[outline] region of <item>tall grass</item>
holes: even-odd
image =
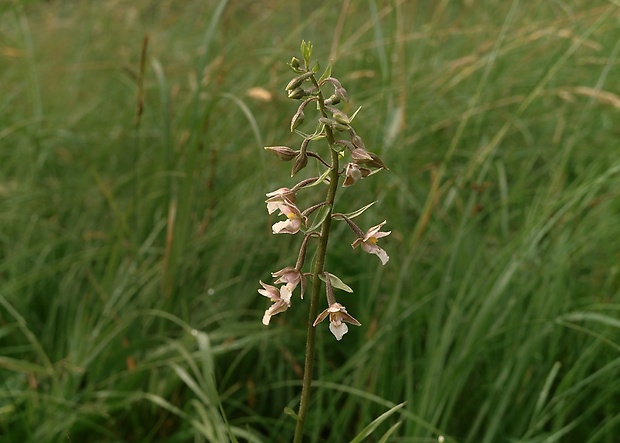
[[[286,123],[294,105],[284,99],[288,61],[302,38],[313,41],[318,60],[333,58],[335,70],[362,110],[356,120],[369,149],[379,153],[391,170],[376,180],[355,184],[379,197],[377,213],[386,214],[393,234],[384,245],[392,257],[388,267],[377,270],[373,259],[351,252],[345,225],[334,233],[343,239],[328,258],[330,268],[357,289],[344,303],[364,325],[337,342],[321,328],[317,345],[316,390],[307,427],[309,442],[349,442],[382,413],[405,401],[365,441],[431,442],[441,437],[453,442],[615,442],[620,429],[620,267],[620,163],[618,159],[620,6],[614,1],[574,2],[280,2],[64,1],[3,2],[0,14],[0,441],[237,441],[289,442],[295,422],[282,409],[297,404],[304,343],[304,309],[290,310],[266,329],[260,323],[265,301],[256,292],[257,282],[291,259],[289,239],[272,238],[262,199],[276,184],[271,171],[284,166],[263,154],[262,145],[294,141]],[[364,204],[346,196],[336,203],[345,212]],[[262,101],[250,89],[263,88]],[[380,222],[362,215],[367,226]]]

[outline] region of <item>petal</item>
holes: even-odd
[[[374,238],[377,239],[385,237],[391,234],[391,231],[386,231],[388,232],[379,232],[374,235]]]
[[[270,317],[271,319],[272,314],[270,314],[268,310],[267,311],[266,310],[262,319],[262,323],[266,326],[268,326],[270,322]]]
[[[366,252],[370,254],[376,254],[377,249],[381,249],[380,248],[376,243],[372,242],[365,242],[363,243],[362,244],[362,249]]]
[[[358,246],[363,243],[364,239],[362,238],[358,238],[351,244],[352,248],[356,248]]]
[[[264,289],[260,289],[258,290],[259,294],[269,298],[273,301],[281,300],[280,299],[280,292],[278,288],[274,286],[266,284],[261,281],[258,282],[263,286]]]
[[[289,234],[294,234],[298,232],[301,226],[301,222],[296,220],[287,220],[285,221],[281,221],[276,223],[272,226],[272,230],[274,234],[284,233]]]
[[[339,342],[348,331],[348,328],[345,322],[340,324],[341,325],[335,326],[334,323],[330,323],[329,328],[332,333]]]
[[[333,303],[332,303],[327,310],[331,313],[335,313],[343,311],[346,312],[346,310],[344,306],[337,302]]]
[[[385,221],[373,227],[372,227],[367,231],[365,236],[364,239],[367,240],[370,238],[375,236],[380,230],[382,226],[386,224],[387,221]]]
[[[302,275],[301,278],[301,292],[300,296],[302,300],[303,300],[305,292],[306,286],[306,280],[305,276]]]
[[[381,249],[383,248],[378,248],[378,252],[375,254],[378,256],[382,263],[382,265],[384,265],[389,261],[389,257],[385,250]]]
[[[293,195],[295,194],[292,194],[289,188],[283,187],[284,188],[280,188],[272,192],[267,193],[266,196],[269,197],[281,196],[289,194]]]
[[[292,293],[296,286],[296,285],[288,284],[281,287],[280,292],[281,299],[290,304],[290,300],[292,296]]]
[[[389,257],[386,252],[386,251],[374,243],[363,243],[362,248],[367,252],[378,256],[384,266],[389,260]]]
[[[264,325],[268,325],[272,316],[287,310],[289,306],[287,303],[282,300],[278,300],[267,309],[264,314],[262,321]]]
[[[352,324],[356,326],[361,326],[361,323],[345,311],[343,312],[341,312],[340,315],[342,319],[342,321]]]
[[[313,324],[314,327],[319,323],[323,321],[328,315],[329,313],[329,309],[326,309],[320,313],[316,319]]]
[[[282,269],[271,274],[274,278],[278,277],[274,284],[285,283],[295,283],[295,285],[299,283],[301,279],[301,272],[296,269],[292,267],[287,267]]]
[[[278,209],[278,205],[277,202],[271,201],[266,201],[268,214],[272,214],[273,213]]]

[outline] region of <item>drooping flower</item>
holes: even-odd
[[[312,325],[315,326],[321,322],[329,315],[330,321],[329,329],[339,342],[348,331],[347,323],[349,323],[358,326],[362,325],[357,320],[347,313],[346,308],[342,305],[334,301],[327,309],[320,313]]]
[[[301,283],[301,298],[303,299],[305,288],[305,277],[302,272],[293,267],[286,267],[278,271],[271,273],[272,277],[277,278],[274,284],[285,283],[280,289],[281,297],[290,299],[292,293],[299,283]]]
[[[273,303],[265,312],[262,321],[263,325],[269,325],[270,320],[272,316],[285,311],[290,307],[290,293],[288,299],[282,297],[280,291],[277,287],[263,283],[262,281],[258,281],[264,288],[257,290],[260,294],[270,299]]]
[[[280,211],[280,215],[285,215],[288,220],[277,222],[271,227],[274,234],[282,233],[293,234],[297,233],[301,229],[302,225],[307,225],[307,217],[303,215],[299,209],[292,203],[288,202],[278,202],[277,207]]]
[[[353,185],[357,181],[362,179],[368,176],[372,171],[367,168],[361,167],[355,163],[348,163],[345,168],[345,179],[343,183],[343,187],[347,187]]]
[[[295,203],[295,193],[288,188],[283,187],[278,189],[275,191],[266,194],[267,197],[269,197],[266,201],[268,213],[271,214],[278,209],[278,204],[283,203]]]
[[[389,261],[389,257],[386,252],[386,251],[377,245],[378,239],[389,235],[391,231],[383,232],[379,231],[386,222],[386,220],[378,225],[371,227],[364,236],[356,239],[351,246],[354,248],[361,244],[364,251],[368,253],[377,255],[384,266]]]

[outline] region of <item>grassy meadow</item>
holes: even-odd
[[[297,183],[289,167],[263,150],[264,145],[288,145],[297,150],[301,139],[288,128],[298,103],[287,98],[284,88],[293,74],[287,66],[303,38],[314,43],[314,56],[324,67],[329,62],[351,97],[347,112],[363,107],[354,122],[368,149],[380,155],[390,169],[348,188],[337,198],[336,211],[349,212],[377,200],[357,221],[366,228],[385,220],[393,234],[380,242],[391,256],[387,265],[349,245],[355,239],[344,223],[335,223],[327,259],[328,267],[356,291],[340,298],[360,323],[338,343],[323,324],[319,325],[313,396],[307,428],[307,442],[615,443],[620,433],[620,2],[613,0],[363,1],[135,0],[3,0],[0,4],[0,442],[290,442],[296,421],[282,412],[299,404],[308,302],[298,300],[266,328],[260,321],[269,302],[257,293],[259,279],[271,283],[270,272],[294,264],[300,238],[270,233],[276,218],[265,211],[265,192]]]

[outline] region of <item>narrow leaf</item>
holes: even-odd
[[[376,203],[376,201],[375,201],[357,210],[347,214],[344,214],[347,218],[352,219],[359,216],[360,215]],[[341,218],[337,218],[338,220],[342,220]]]
[[[315,231],[318,227],[322,226],[321,225],[328,215],[330,211],[330,207],[326,205],[326,206],[321,207],[318,211],[317,215],[312,225],[308,229],[306,232],[310,232]]]
[[[333,274],[329,273],[330,277],[330,281],[333,287],[336,288],[343,290],[350,293],[353,293],[353,290],[347,285],[339,278]],[[326,281],[324,274],[320,274],[319,277],[322,281]]]
[[[313,183],[309,185],[303,187],[306,188],[310,188],[318,185],[319,184],[323,183],[329,174],[331,170],[332,169],[328,169]]]
[[[406,403],[400,403],[389,410],[375,419],[360,432],[350,443],[358,443],[368,436],[372,434],[379,425],[393,414],[403,407]]]
[[[323,74],[321,76],[318,82],[320,85],[324,79],[329,77],[331,76],[332,68],[332,63],[330,62],[327,67]]]
[[[382,437],[379,441],[379,443],[386,443],[389,441],[389,437],[399,428],[402,422],[398,421],[400,422],[395,423]]]
[[[351,121],[353,121],[358,112],[362,109],[362,106],[359,106],[355,112],[351,115],[350,120]]]

